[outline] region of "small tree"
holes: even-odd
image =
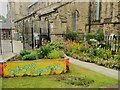
[[[0,18],[1,22],[6,22],[8,20],[2,15],[0,15]]]

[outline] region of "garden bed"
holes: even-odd
[[[43,60],[39,60],[23,61],[17,61],[5,62],[0,64],[0,70],[1,68],[0,72],[0,76],[1,74],[3,77],[7,77],[22,76],[35,76],[49,74],[58,74],[65,73],[67,72],[66,67],[68,66],[69,62],[69,60],[67,59],[56,59],[52,60],[48,59],[41,59]]]
[[[105,67],[117,70],[120,70],[120,64],[119,59],[120,61],[120,54],[119,56],[120,50],[118,46],[115,42],[111,46],[110,42],[114,42],[112,41],[108,42],[108,40],[104,39],[105,37],[104,38],[104,33],[98,30],[99,31],[94,34],[93,33],[89,33],[81,37],[79,37],[78,33],[75,32],[69,33],[65,35],[65,39],[66,39],[63,46],[64,47],[64,51],[68,57],[69,56],[70,56],[81,61],[83,61],[97,64],[102,66],[106,66]],[[116,38],[116,42],[118,41]],[[115,46],[114,48],[113,50],[113,46]]]
[[[65,56],[63,51],[62,50],[62,44],[58,42],[48,42],[46,45],[36,49],[30,50],[21,50],[20,53],[15,56],[11,58],[5,62],[0,64],[0,75],[4,77],[8,77],[21,76],[35,76],[49,74],[57,74],[66,73],[69,69],[69,59],[65,59]]]

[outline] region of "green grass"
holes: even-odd
[[[89,85],[88,88],[94,88],[105,87],[113,85],[118,84],[118,80],[114,79],[110,77],[108,77],[102,74],[94,72],[94,71],[89,70],[82,67],[71,64],[70,71],[69,73],[58,75],[47,75],[34,77],[30,76],[32,77],[28,76],[21,77],[7,78],[3,78],[2,85],[3,88],[77,88],[86,87],[84,86],[76,86],[62,82],[63,81],[57,81],[56,79],[60,76],[65,76],[65,77],[70,75],[75,76],[84,77],[91,80],[94,80],[94,82]]]

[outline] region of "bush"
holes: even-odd
[[[101,31],[99,31],[95,34],[91,33],[87,33],[85,36],[87,41],[90,41],[90,39],[95,39],[100,42],[103,41],[104,41],[104,33]]]
[[[49,53],[50,53],[52,49],[50,47],[46,46],[41,48],[40,48],[36,50],[37,52],[39,60],[40,59],[45,58],[48,54]]]
[[[49,59],[55,59],[60,57],[59,54],[59,52],[55,50],[54,50],[50,52],[47,57]]]
[[[99,41],[99,42],[104,41],[104,33],[100,31],[98,31],[95,36],[95,39]]]
[[[67,39],[74,41],[74,40],[77,41],[79,40],[79,36],[77,32],[70,32],[66,34],[65,33],[64,37],[67,41]]]
[[[50,42],[46,44],[47,45],[43,47],[36,50],[38,54],[38,57],[39,59],[46,58],[48,54],[49,53],[53,50],[58,50],[63,48],[63,43],[59,42]]]
[[[63,58],[64,57],[64,53],[62,51],[58,51],[54,50],[50,52],[47,57],[48,59],[52,59]]]
[[[86,40],[89,41],[91,40],[89,39],[94,39],[95,37],[96,36],[92,33],[87,33],[85,36]]]
[[[22,59],[25,60],[36,60],[36,54],[35,53],[31,53],[31,54],[24,55]]]
[[[114,60],[119,61],[120,59],[120,55],[114,55]],[[119,62],[118,61],[118,63],[119,63]]]
[[[88,49],[85,44],[80,44],[80,52],[87,52]]]
[[[50,42],[48,43],[47,43],[46,47],[48,47],[52,49],[52,50],[57,49],[58,50],[63,48],[63,43],[61,42]]]
[[[59,51],[59,54],[60,58],[64,58],[64,52],[63,51]]]
[[[72,42],[71,48],[75,50],[80,50],[80,44],[75,42]]]
[[[95,80],[90,79],[85,76],[86,77],[80,76],[81,77],[75,76],[61,76],[57,78],[58,81],[62,81],[68,84],[70,84],[76,86],[82,86],[80,85],[85,86],[86,86],[86,87],[95,82],[93,81]]]
[[[106,50],[106,52],[107,58],[111,58],[112,56],[112,51],[110,50]]]
[[[21,56],[23,56],[31,53],[31,51],[29,50],[21,50],[20,53]]]

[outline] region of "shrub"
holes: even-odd
[[[89,43],[90,43],[93,48],[97,48],[98,44],[98,41],[95,39],[90,39]]]
[[[95,82],[93,81],[95,80],[89,79],[89,78],[85,76],[86,77],[80,76],[81,77],[75,76],[70,76],[72,75],[68,76],[61,76],[57,77],[57,81],[63,81],[65,83],[77,86],[82,86],[80,85],[85,86],[86,86],[86,87]]]
[[[107,58],[111,58],[112,56],[112,51],[110,50],[106,50],[106,52]]]
[[[77,41],[79,40],[79,36],[77,32],[70,32],[66,34],[65,33],[64,37],[67,41],[67,39],[74,41],[74,40]]]
[[[102,65],[103,61],[103,59],[102,58],[98,58],[97,63],[98,65]]]
[[[114,60],[118,62],[119,63],[118,61],[120,60],[120,55],[114,55]]]
[[[63,51],[59,51],[59,54],[60,58],[64,58],[64,52]]]
[[[84,35],[81,34],[79,40],[80,43],[84,42]]]
[[[36,50],[38,54],[38,58],[41,59],[42,58],[46,58],[48,54],[49,53],[53,50],[58,50],[63,48],[63,43],[59,42],[49,42],[46,44],[47,45],[43,47]]]
[[[64,53],[62,51],[58,51],[54,50],[50,52],[47,57],[48,59],[52,59],[63,58],[64,57]]]
[[[72,41],[68,40],[66,41],[65,41],[63,45],[64,51],[67,55],[68,54],[70,50],[70,49],[72,46]]]
[[[96,36],[92,33],[87,33],[85,36],[86,40],[89,41],[91,40],[89,39],[94,39],[95,37]]]
[[[97,56],[103,58],[105,55],[107,58],[107,55],[105,51],[106,50],[100,49],[94,49],[92,48],[90,52],[91,55]]]
[[[31,53],[31,54],[24,55],[22,59],[25,60],[36,60],[36,54],[35,53]]]
[[[46,47],[48,47],[52,49],[52,50],[57,49],[58,49],[58,50],[63,48],[63,43],[61,42],[51,42],[47,43]]]
[[[31,53],[31,51],[29,50],[21,50],[20,53],[21,56],[23,56]]]
[[[52,49],[50,47],[46,46],[41,48],[40,48],[36,50],[38,55],[38,58],[41,59],[46,57],[48,53],[50,53]]]
[[[102,31],[98,31],[95,36],[95,39],[99,41],[99,42],[104,41],[104,33]]]
[[[48,54],[47,58],[52,59],[60,58],[59,53],[58,51],[54,50],[52,51]]]
[[[75,42],[72,42],[72,44],[71,48],[76,50],[80,50],[80,44]]]
[[[86,52],[88,49],[85,44],[80,44],[80,52]]]

